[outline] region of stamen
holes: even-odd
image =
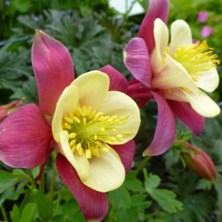
[[[124,124],[127,122],[129,115],[123,116],[119,116],[115,115],[111,116],[107,116],[102,112],[97,112],[90,107],[82,106],[83,107],[78,106],[75,112],[69,113],[64,116],[63,121],[63,128],[68,131],[69,135],[69,142],[70,148],[73,153],[77,153],[80,156],[85,155],[89,159],[96,157],[100,157],[101,152],[108,153],[111,149],[110,145],[116,142],[122,142],[125,136],[130,136],[131,132],[119,132],[119,126]]]
[[[204,42],[200,42],[190,45],[179,45],[176,49],[176,51],[172,55],[176,61],[180,63],[187,71],[190,75],[194,82],[198,82],[202,75],[202,73],[216,67],[216,66],[220,64],[220,62],[217,55],[215,54],[214,53],[212,48],[209,48],[206,41],[202,41]],[[170,55],[170,52],[166,52],[169,53]]]

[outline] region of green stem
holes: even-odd
[[[143,169],[145,165],[151,158],[151,156],[147,156],[147,157],[143,159],[137,167],[135,171],[137,175],[142,169]]]
[[[9,222],[8,221],[5,210],[3,206],[1,206],[1,209],[3,217],[5,222]]]
[[[53,169],[52,176],[52,180],[50,186],[50,200],[52,201],[53,200],[54,192],[55,185],[57,172],[56,168],[57,170],[56,165],[54,160]]]
[[[45,194],[45,175],[43,171],[40,184],[39,188],[42,193]]]
[[[30,183],[31,181],[32,187],[33,185],[36,189],[36,182],[34,178],[33,177],[32,173],[30,169],[27,169],[26,172],[27,172],[29,177],[28,176]]]

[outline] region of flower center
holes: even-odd
[[[219,57],[217,55],[213,53],[213,49],[208,47],[207,43],[208,42],[205,41],[190,45],[179,45],[176,50],[173,56],[175,60],[181,64],[187,71],[190,75],[193,80],[193,81],[198,82],[202,74],[202,72],[207,71],[215,67],[220,64],[220,62],[217,58]]]
[[[67,130],[69,134],[69,144],[73,153],[77,152],[80,156],[85,155],[90,160],[93,156],[98,157],[100,156],[100,152],[107,152],[111,149],[110,144],[115,144],[116,141],[121,142],[124,136],[131,134],[131,132],[124,132],[120,133],[119,126],[124,124],[127,122],[128,116],[121,116],[117,117],[116,115],[111,116],[107,116],[102,112],[97,112],[90,107],[82,106],[81,108],[80,106],[75,110],[77,111],[66,114],[63,119],[63,129]]]

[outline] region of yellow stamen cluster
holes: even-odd
[[[200,76],[201,77],[201,72],[207,71],[217,66],[220,62],[217,55],[213,53],[213,49],[208,47],[207,43],[208,42],[204,41],[203,42],[190,45],[182,45],[178,46],[173,56],[175,60],[181,64],[187,71],[195,82],[198,82]]]
[[[100,151],[107,152],[111,149],[110,144],[115,144],[115,141],[121,142],[123,139],[123,137],[130,134],[130,132],[126,132],[120,133],[118,129],[120,125],[127,123],[128,116],[121,116],[117,117],[116,115],[110,116],[106,115],[102,112],[97,112],[90,107],[82,106],[81,108],[80,106],[75,110],[77,111],[66,114],[63,119],[63,129],[68,131],[69,135],[69,144],[71,149],[73,153],[77,152],[80,156],[85,155],[90,160],[93,156],[100,157]]]

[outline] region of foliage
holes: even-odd
[[[216,118],[207,120],[204,132],[198,137],[194,137],[182,124],[178,123],[177,139],[171,149],[162,156],[144,159],[141,154],[148,144],[153,135],[156,119],[156,105],[151,101],[141,112],[143,122],[136,140],[137,148],[134,165],[131,172],[127,176],[124,184],[118,189],[113,191],[108,194],[110,205],[109,213],[104,221],[109,222],[130,221],[153,222],[218,222],[222,221],[222,160],[221,149],[222,139],[221,135],[222,115]],[[0,0],[0,22],[1,26],[0,35],[0,103],[2,104],[25,97],[25,102],[37,102],[37,92],[31,65],[31,45],[34,33],[34,29],[39,28],[60,41],[69,48],[73,58],[76,75],[110,64],[123,73],[129,79],[129,74],[123,64],[122,57],[122,50],[129,39],[135,35],[133,28],[139,24],[145,14],[132,17],[124,16],[118,18],[118,14],[108,7],[108,0],[98,1],[73,1],[69,0],[63,1],[48,1],[44,0],[38,1],[10,1],[10,5],[6,1]],[[40,168],[30,170],[20,169],[13,170],[0,162],[0,221],[25,222],[32,222],[49,221],[82,222],[84,219],[77,203],[68,189],[63,185],[55,171],[54,155],[48,163],[42,177],[41,183],[37,183]],[[185,19],[191,26],[195,39],[204,39],[201,35],[201,28],[206,24],[213,27],[213,35],[206,40],[215,50],[221,60],[222,48],[221,42],[222,36],[222,2],[214,0],[198,0],[194,1],[180,0],[171,0],[171,7],[169,23],[176,19]],[[200,178],[187,168],[181,154],[182,146],[179,141],[188,141],[206,151],[212,158],[216,166],[218,178],[214,183]],[[197,21],[197,13],[204,10],[209,12],[209,19],[203,24]],[[212,95],[218,102],[221,100],[222,86],[220,85],[216,92]],[[147,10],[147,0],[137,0]],[[220,65],[217,70],[222,74]]]

